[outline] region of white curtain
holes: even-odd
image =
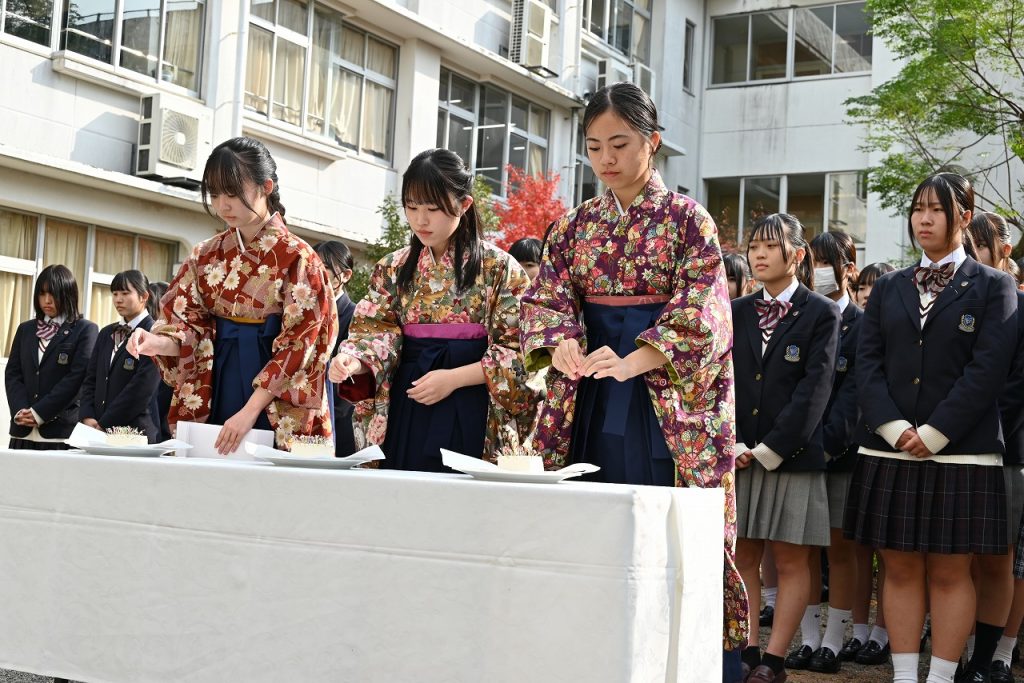
[[[85,226],[48,218],[46,224],[44,243],[43,266],[62,264],[68,267],[72,272],[78,284],[80,295],[84,295],[84,287],[86,283],[86,261],[88,230]]]
[[[270,76],[272,56],[271,50],[273,35],[265,30],[250,26],[248,42],[247,68],[245,90],[245,106],[263,114],[269,113],[268,102],[270,84]]]
[[[365,97],[363,111],[363,123],[362,146],[364,150],[382,157],[386,157],[388,153],[388,136],[392,96],[392,91],[384,86],[368,81],[365,88]]]
[[[300,46],[278,37],[277,42],[277,55],[275,67],[274,102],[272,113],[273,118],[298,126],[301,126],[301,111],[304,75],[305,49]]]
[[[162,79],[194,91],[199,89],[199,66],[205,6],[204,2],[172,0],[167,3],[165,42],[163,58],[164,62]]]
[[[334,82],[333,101],[331,109],[331,133],[340,143],[352,146],[356,146],[358,142],[359,112],[361,77],[340,67],[334,69]]]

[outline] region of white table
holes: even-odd
[[[530,485],[480,482],[457,475],[295,469],[188,459],[127,458],[0,450],[0,667],[93,682],[201,681],[486,682],[546,682],[719,681],[721,667],[723,495],[721,491],[587,484]]]

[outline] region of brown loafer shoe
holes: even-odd
[[[785,683],[787,676],[785,669],[776,675],[769,666],[763,664],[754,668],[747,679],[747,683]]]

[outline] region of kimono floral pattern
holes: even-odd
[[[475,284],[460,293],[456,287],[453,253],[451,247],[436,263],[430,249],[422,249],[409,291],[399,293],[397,285],[398,273],[412,251],[407,247],[385,257],[374,268],[367,296],[357,304],[346,340],[340,344],[339,352],[359,358],[370,370],[376,390],[373,398],[356,403],[355,414],[369,443],[382,444],[386,432],[391,383],[401,357],[403,324],[481,323],[488,331],[489,343],[481,362],[491,400],[485,439],[485,458],[494,459],[498,453],[517,451],[525,441],[534,423],[540,396],[526,385],[528,379],[519,349],[519,300],[529,284],[529,279],[522,267],[505,252],[485,241],[480,273]]]
[[[724,488],[725,494],[725,648],[732,649],[747,641],[748,611],[745,587],[735,566],[736,521],[733,446],[735,429],[733,382],[731,308],[716,226],[705,209],[688,197],[668,191],[656,171],[651,179],[621,216],[611,191],[585,202],[556,223],[546,243],[539,274],[522,300],[522,345],[527,370],[534,371],[551,364],[551,351],[563,340],[576,339],[587,352],[581,309],[582,299],[589,296],[667,295],[671,297],[655,326],[639,335],[635,343],[654,347],[665,356],[666,364],[647,373],[645,377],[657,419],[676,463],[676,486]],[[547,378],[547,390],[533,444],[550,468],[564,466],[568,457],[578,382],[551,368]]]
[[[211,412],[216,316],[260,321],[275,313],[281,315],[281,330],[272,345],[273,356],[253,381],[253,387],[266,389],[275,397],[266,410],[279,446],[286,446],[292,434],[331,436],[332,428],[325,385],[326,367],[338,333],[337,313],[332,290],[321,261],[309,245],[289,232],[277,214],[241,249],[235,231],[227,230],[197,245],[161,300],[161,317],[151,331],[173,337],[180,343],[180,357],[155,357],[165,382],[174,388],[168,423],[183,421],[206,422]]]

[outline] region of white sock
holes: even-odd
[[[971,634],[967,639],[966,644],[966,657],[968,661],[972,658],[974,650],[975,642],[975,635]]]
[[[805,613],[801,621],[802,644],[810,646],[812,650],[817,650],[821,644],[820,619],[820,604],[810,605],[805,609]]]
[[[836,609],[830,607],[825,632],[821,646],[829,648],[833,654],[838,654],[842,647],[846,626],[852,620],[852,611]]]
[[[893,673],[893,683],[918,683],[919,653],[902,653],[892,655]]]
[[[949,661],[933,656],[931,658],[928,677],[925,683],[953,683],[958,663],[955,661]]]
[[[993,658],[993,662],[997,660],[1001,661],[1009,667],[1010,665],[1013,649],[1017,643],[1017,639],[1004,636],[999,639]]]
[[[883,647],[888,644],[889,640],[888,634],[886,628],[875,625],[872,630],[869,639],[876,642]]]
[[[774,608],[776,601],[777,591],[778,591],[777,587],[771,588],[763,588],[763,607],[770,606]]]
[[[866,645],[870,634],[870,629],[868,624],[857,624],[855,623],[853,627],[853,637],[861,642],[862,645]]]

